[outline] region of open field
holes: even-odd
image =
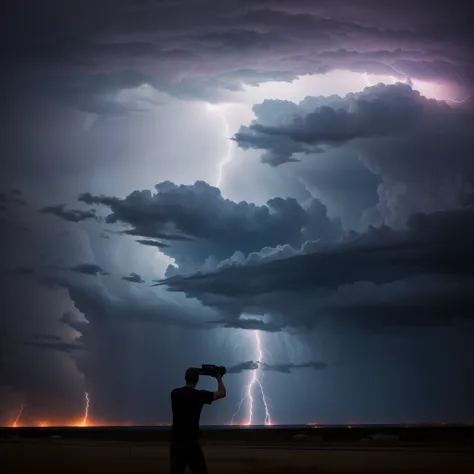
[[[208,461],[209,473],[279,473],[283,474],[314,473],[444,473],[474,473],[474,445],[472,437],[464,436],[459,439],[444,439],[408,441],[384,438],[371,440],[364,437],[363,441],[336,439],[333,433],[325,442],[323,429],[321,435],[310,437],[317,430],[295,433],[307,437],[294,440],[294,431],[289,437],[282,433],[260,430],[235,430],[233,435],[226,435],[225,431],[213,430],[212,436],[205,430],[202,444]],[[7,435],[7,431],[1,430],[0,458],[1,472],[9,474],[36,472],[40,470],[51,474],[76,473],[168,473],[168,449],[164,439],[146,440],[133,440],[134,436],[114,435],[113,430],[107,436],[84,436],[84,431],[67,431],[68,435],[45,435],[50,430],[39,429],[37,437],[31,430],[28,437]],[[338,437],[350,436],[340,431]],[[137,436],[141,430],[129,432]]]

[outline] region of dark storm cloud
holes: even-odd
[[[265,371],[276,372],[283,374],[290,374],[295,369],[301,369],[310,368],[314,370],[323,370],[327,368],[327,363],[315,361],[310,361],[302,363],[287,363],[269,364],[256,361],[244,361],[246,362],[239,363],[227,368],[227,374],[238,374],[245,371],[261,369]]]
[[[84,210],[72,209],[66,209],[66,204],[58,204],[60,205],[48,206],[43,208],[38,212],[45,214],[52,214],[66,221],[73,222],[77,223],[86,220],[98,220],[95,209]]]
[[[103,270],[100,265],[88,263],[82,263],[69,268],[71,271],[88,275],[96,276],[100,274],[103,275],[108,275],[108,273]]]
[[[137,240],[137,242],[143,245],[156,247],[159,248],[164,248],[169,247],[169,245],[155,240],[140,239],[142,240]]]
[[[122,278],[123,280],[135,283],[144,283],[145,281],[141,276],[136,273],[133,273],[133,272],[126,276],[123,276]]]
[[[211,306],[217,302],[224,308],[226,303],[243,312],[248,308],[256,308],[262,312],[283,314],[289,325],[312,324],[323,314],[353,318],[353,322],[363,322],[371,327],[402,324],[426,325],[435,322],[438,316],[442,318],[472,317],[474,302],[470,288],[474,278],[474,254],[472,244],[474,237],[474,208],[453,211],[440,212],[429,215],[415,215],[409,220],[407,230],[393,230],[386,226],[360,234],[350,233],[342,241],[329,243],[308,242],[293,256],[268,262],[255,260],[240,262],[216,272],[188,277],[176,276],[162,282],[172,291],[183,291],[190,297],[197,298]]]
[[[317,200],[302,205],[283,199],[266,206],[238,203],[208,205],[213,200],[196,199],[196,187],[181,189],[190,196],[161,207],[119,198],[120,222],[132,228],[124,232],[137,238],[163,240],[169,247],[127,249],[128,237],[104,241],[84,226],[74,226],[67,238],[48,232],[59,220],[36,226],[36,212],[27,223],[35,232],[28,237],[17,233],[19,216],[28,219],[28,210],[15,205],[14,194],[8,194],[8,221],[1,222],[0,245],[12,268],[40,266],[51,261],[63,265],[62,280],[48,278],[47,287],[35,285],[35,278],[9,274],[0,275],[2,291],[0,385],[8,384],[16,390],[15,407],[25,397],[31,419],[68,420],[82,414],[84,388],[92,393],[93,421],[151,422],[169,420],[169,385],[183,383],[181,367],[219,358],[229,347],[217,349],[218,336],[233,338],[237,327],[267,331],[294,325],[303,326],[327,314],[381,330],[402,323],[427,327],[460,314],[472,314],[472,278],[459,276],[453,248],[471,255],[453,232],[451,245],[440,239],[436,260],[446,246],[448,254],[428,267],[437,275],[418,276],[428,263],[416,253],[421,249],[434,257],[434,246],[422,238],[418,249],[409,239],[405,249],[392,234],[373,234],[375,243],[367,242],[367,270],[356,249],[328,245],[328,258],[285,268],[292,259],[308,256],[310,248],[300,246],[307,240],[330,241],[340,236],[340,225],[327,217],[336,215]],[[90,182],[84,190],[122,194],[127,179],[140,184],[147,169],[123,176],[123,169],[133,170],[118,162],[116,150],[130,143],[130,157],[141,152],[133,147],[134,135],[106,136],[116,130],[103,124],[132,124],[138,115],[159,104],[161,96],[153,88],[181,98],[225,100],[227,92],[273,80],[290,81],[301,74],[341,69],[455,83],[470,92],[473,80],[473,39],[469,1],[456,6],[451,2],[364,1],[243,1],[155,2],[147,0],[68,0],[8,2],[0,17],[2,46],[0,96],[9,100],[3,111],[2,139],[8,138],[3,189],[21,185],[29,202],[64,202],[80,183]],[[302,391],[281,385],[271,395],[288,423],[334,409],[342,417],[363,412],[388,417],[403,418],[393,405],[429,406],[432,414],[461,413],[463,405],[462,383],[472,372],[472,349],[442,329],[439,340],[429,338],[430,327],[409,351],[406,338],[401,352],[391,352],[390,338],[383,339],[384,348],[377,347],[377,338],[350,336],[354,358],[341,354],[350,363],[343,386],[327,370],[325,384],[312,385],[308,376]],[[471,126],[461,139],[446,122],[443,129],[425,128],[432,151],[417,143],[400,147],[391,134],[364,140],[360,161],[382,181],[379,204],[404,225],[408,212],[453,208],[469,170]],[[215,272],[229,282],[231,295],[212,284],[195,299],[123,282],[120,277],[133,268],[150,279],[158,277],[141,266],[140,253],[155,257],[161,249],[178,262],[180,273]],[[92,278],[103,270],[85,267],[69,270],[76,262],[99,262],[118,278]],[[16,343],[38,332],[61,333],[61,338],[41,339],[42,347]],[[70,351],[71,328],[82,333],[85,351]],[[261,326],[253,318],[239,319],[244,309],[256,318],[265,313],[276,320]],[[85,238],[84,248],[72,242],[66,252],[59,248],[63,237],[70,242],[79,234]],[[346,189],[347,179],[334,183],[330,174],[316,173],[329,184]],[[96,117],[86,117],[70,108],[108,117],[87,128]],[[120,206],[126,205],[143,220],[136,225]],[[230,276],[240,277],[250,267],[249,281],[232,282]],[[316,287],[324,270],[331,288]],[[361,267],[374,281],[356,281]],[[185,236],[182,222],[191,221],[193,234]],[[404,278],[379,284],[398,270]],[[354,403],[336,396],[354,390]],[[264,341],[287,337],[283,334],[263,334]],[[358,394],[357,386],[371,386],[370,394]],[[351,135],[338,123],[337,138]],[[295,286],[289,290],[272,291],[294,280]],[[109,166],[96,156],[100,147],[101,156],[111,156]],[[472,406],[472,382],[464,406]],[[347,284],[341,286],[335,273],[345,275]],[[312,249],[327,255],[321,241]],[[368,347],[371,353],[366,359],[356,359]],[[436,370],[424,361],[417,366],[417,357],[429,359]],[[293,370],[286,364],[274,364],[281,371]],[[468,331],[459,325],[456,329],[468,340]],[[328,98],[327,106],[337,105],[337,98]],[[24,155],[31,156],[30,166],[24,166]],[[279,196],[289,195],[283,182]],[[269,284],[268,264],[275,272]],[[342,263],[342,254],[348,255],[347,269]],[[307,289],[295,288],[303,279]],[[456,99],[467,94],[453,90]],[[430,413],[414,409],[410,414]],[[215,422],[231,419],[221,415]],[[378,275],[376,257],[381,256]],[[69,130],[70,119],[77,132]]]
[[[326,147],[340,146],[353,140],[420,135],[435,131],[440,128],[450,127],[449,131],[462,138],[464,128],[474,126],[474,114],[461,109],[454,109],[442,104],[436,104],[431,100],[421,97],[419,93],[407,85],[399,83],[394,85],[379,85],[368,88],[357,94],[349,94],[343,98],[313,98],[312,104],[308,97],[298,106],[294,105],[288,110],[288,103],[281,101],[267,101],[253,108],[258,118],[249,126],[241,128],[234,136],[234,140],[244,149],[253,148],[267,151],[262,157],[263,161],[275,166],[294,160],[294,153],[312,153],[323,152]],[[267,124],[269,116],[274,124]],[[308,111],[308,105],[313,106],[313,110]]]
[[[316,200],[311,200],[303,206],[294,199],[275,198],[268,201],[266,205],[258,206],[244,201],[237,203],[223,198],[219,189],[204,182],[197,182],[193,185],[184,185],[178,186],[168,181],[156,185],[156,194],[149,191],[136,191],[123,199],[112,197],[83,194],[78,199],[89,204],[101,204],[110,208],[112,212],[105,221],[112,224],[121,223],[132,227],[125,233],[163,239],[167,235],[176,235],[186,239],[174,240],[172,245],[161,250],[165,254],[176,260],[180,273],[194,272],[202,267],[212,269],[215,264],[226,258],[241,258],[249,253],[283,244],[301,245],[306,239],[319,239],[326,240],[339,236],[341,231],[339,222],[328,219],[325,206]]]
[[[331,196],[325,177],[336,179],[348,189],[354,185],[355,171],[367,183],[366,198],[361,199],[364,191],[357,186],[357,198],[350,193],[339,206],[345,213],[355,199],[367,206],[359,215],[358,229],[371,224],[386,224],[398,228],[404,226],[410,214],[419,212],[426,213],[455,208],[468,202],[473,193],[472,180],[474,173],[474,139],[471,131],[474,126],[474,113],[469,109],[456,108],[424,97],[407,85],[401,83],[393,85],[379,85],[367,88],[361,93],[327,97],[307,97],[298,104],[286,101],[269,100],[254,106],[255,120],[250,126],[241,128],[234,138],[241,147],[263,149],[262,161],[274,166],[302,158],[303,154],[313,155],[306,158],[300,178],[316,195]],[[351,220],[345,215],[344,222]],[[335,161],[331,167],[331,156]]]
[[[236,90],[244,83],[256,84],[268,80],[291,80],[296,74],[321,73],[337,69],[349,69],[360,72],[369,71],[402,76],[398,71],[413,77],[455,82],[469,89],[474,81],[472,62],[473,39],[468,1],[455,6],[445,0],[429,5],[430,16],[426,15],[426,4],[414,6],[412,2],[393,3],[374,0],[354,3],[349,0],[339,2],[265,1],[235,0],[217,8],[214,1],[194,2],[159,2],[119,0],[112,5],[106,1],[87,2],[76,0],[69,2],[67,7],[57,3],[45,9],[31,0],[18,5],[11,3],[2,17],[1,28],[4,47],[3,55],[11,87],[35,87],[49,94],[53,94],[80,108],[99,114],[123,114],[130,108],[114,98],[115,91],[147,83],[159,89],[181,97],[219,98],[219,90]],[[36,20],[26,20],[25,10]],[[29,35],[22,33],[27,26]]]

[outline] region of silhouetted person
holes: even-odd
[[[218,387],[216,392],[201,390],[195,388],[199,380],[199,372],[195,369],[190,368],[186,370],[185,376],[186,386],[172,390],[171,395],[172,411],[173,415],[172,436],[170,450],[170,460],[171,474],[181,474],[185,472],[186,466],[188,466],[193,474],[207,474],[207,466],[199,441],[200,430],[199,426],[201,410],[204,404],[210,404],[214,401],[226,397],[226,390],[220,374],[216,376]]]

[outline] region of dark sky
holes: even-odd
[[[158,0],[7,0],[1,6],[0,145],[0,280],[0,424],[11,425],[22,407],[19,424],[81,423],[86,391],[90,399],[89,423],[153,424],[170,422],[169,391],[183,382],[185,368],[206,363],[227,365],[228,398],[203,413],[203,423],[265,423],[265,400],[273,424],[337,423],[474,422],[474,246],[474,38],[469,1],[348,0]],[[234,418],[246,386],[256,378],[262,384],[253,383],[254,413],[249,421],[247,398]],[[201,380],[204,388],[214,388],[213,380]]]

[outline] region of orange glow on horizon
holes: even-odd
[[[26,421],[21,424],[19,422],[21,415],[20,409],[15,420],[11,425],[4,425],[1,427],[18,428],[90,428],[113,427],[134,427],[138,428],[143,427],[172,427],[171,422],[161,422],[141,424],[132,422],[114,422],[93,420],[88,418],[86,425],[83,418],[65,421],[52,421],[47,418],[42,418],[37,421]],[[387,423],[387,425],[393,425],[402,428],[407,428],[421,426],[438,426],[440,427],[453,425],[460,426],[474,426],[472,422],[457,423],[437,422],[405,422],[403,423]],[[383,425],[382,423],[360,423],[348,422],[334,425],[315,422],[309,422],[304,425],[311,429],[319,429],[334,426],[344,427],[350,429],[360,426]],[[228,426],[232,426],[243,429],[254,428],[246,422],[244,423],[227,423],[222,425],[223,427]]]
[[[112,422],[88,420],[86,425],[83,424],[83,418],[70,421],[47,421],[43,420],[30,422],[26,422],[21,425],[13,423],[9,425],[4,425],[1,427],[20,428],[88,428],[111,427],[172,427],[170,422],[165,423],[161,422],[145,424],[139,424],[132,422],[120,422],[114,423]]]

